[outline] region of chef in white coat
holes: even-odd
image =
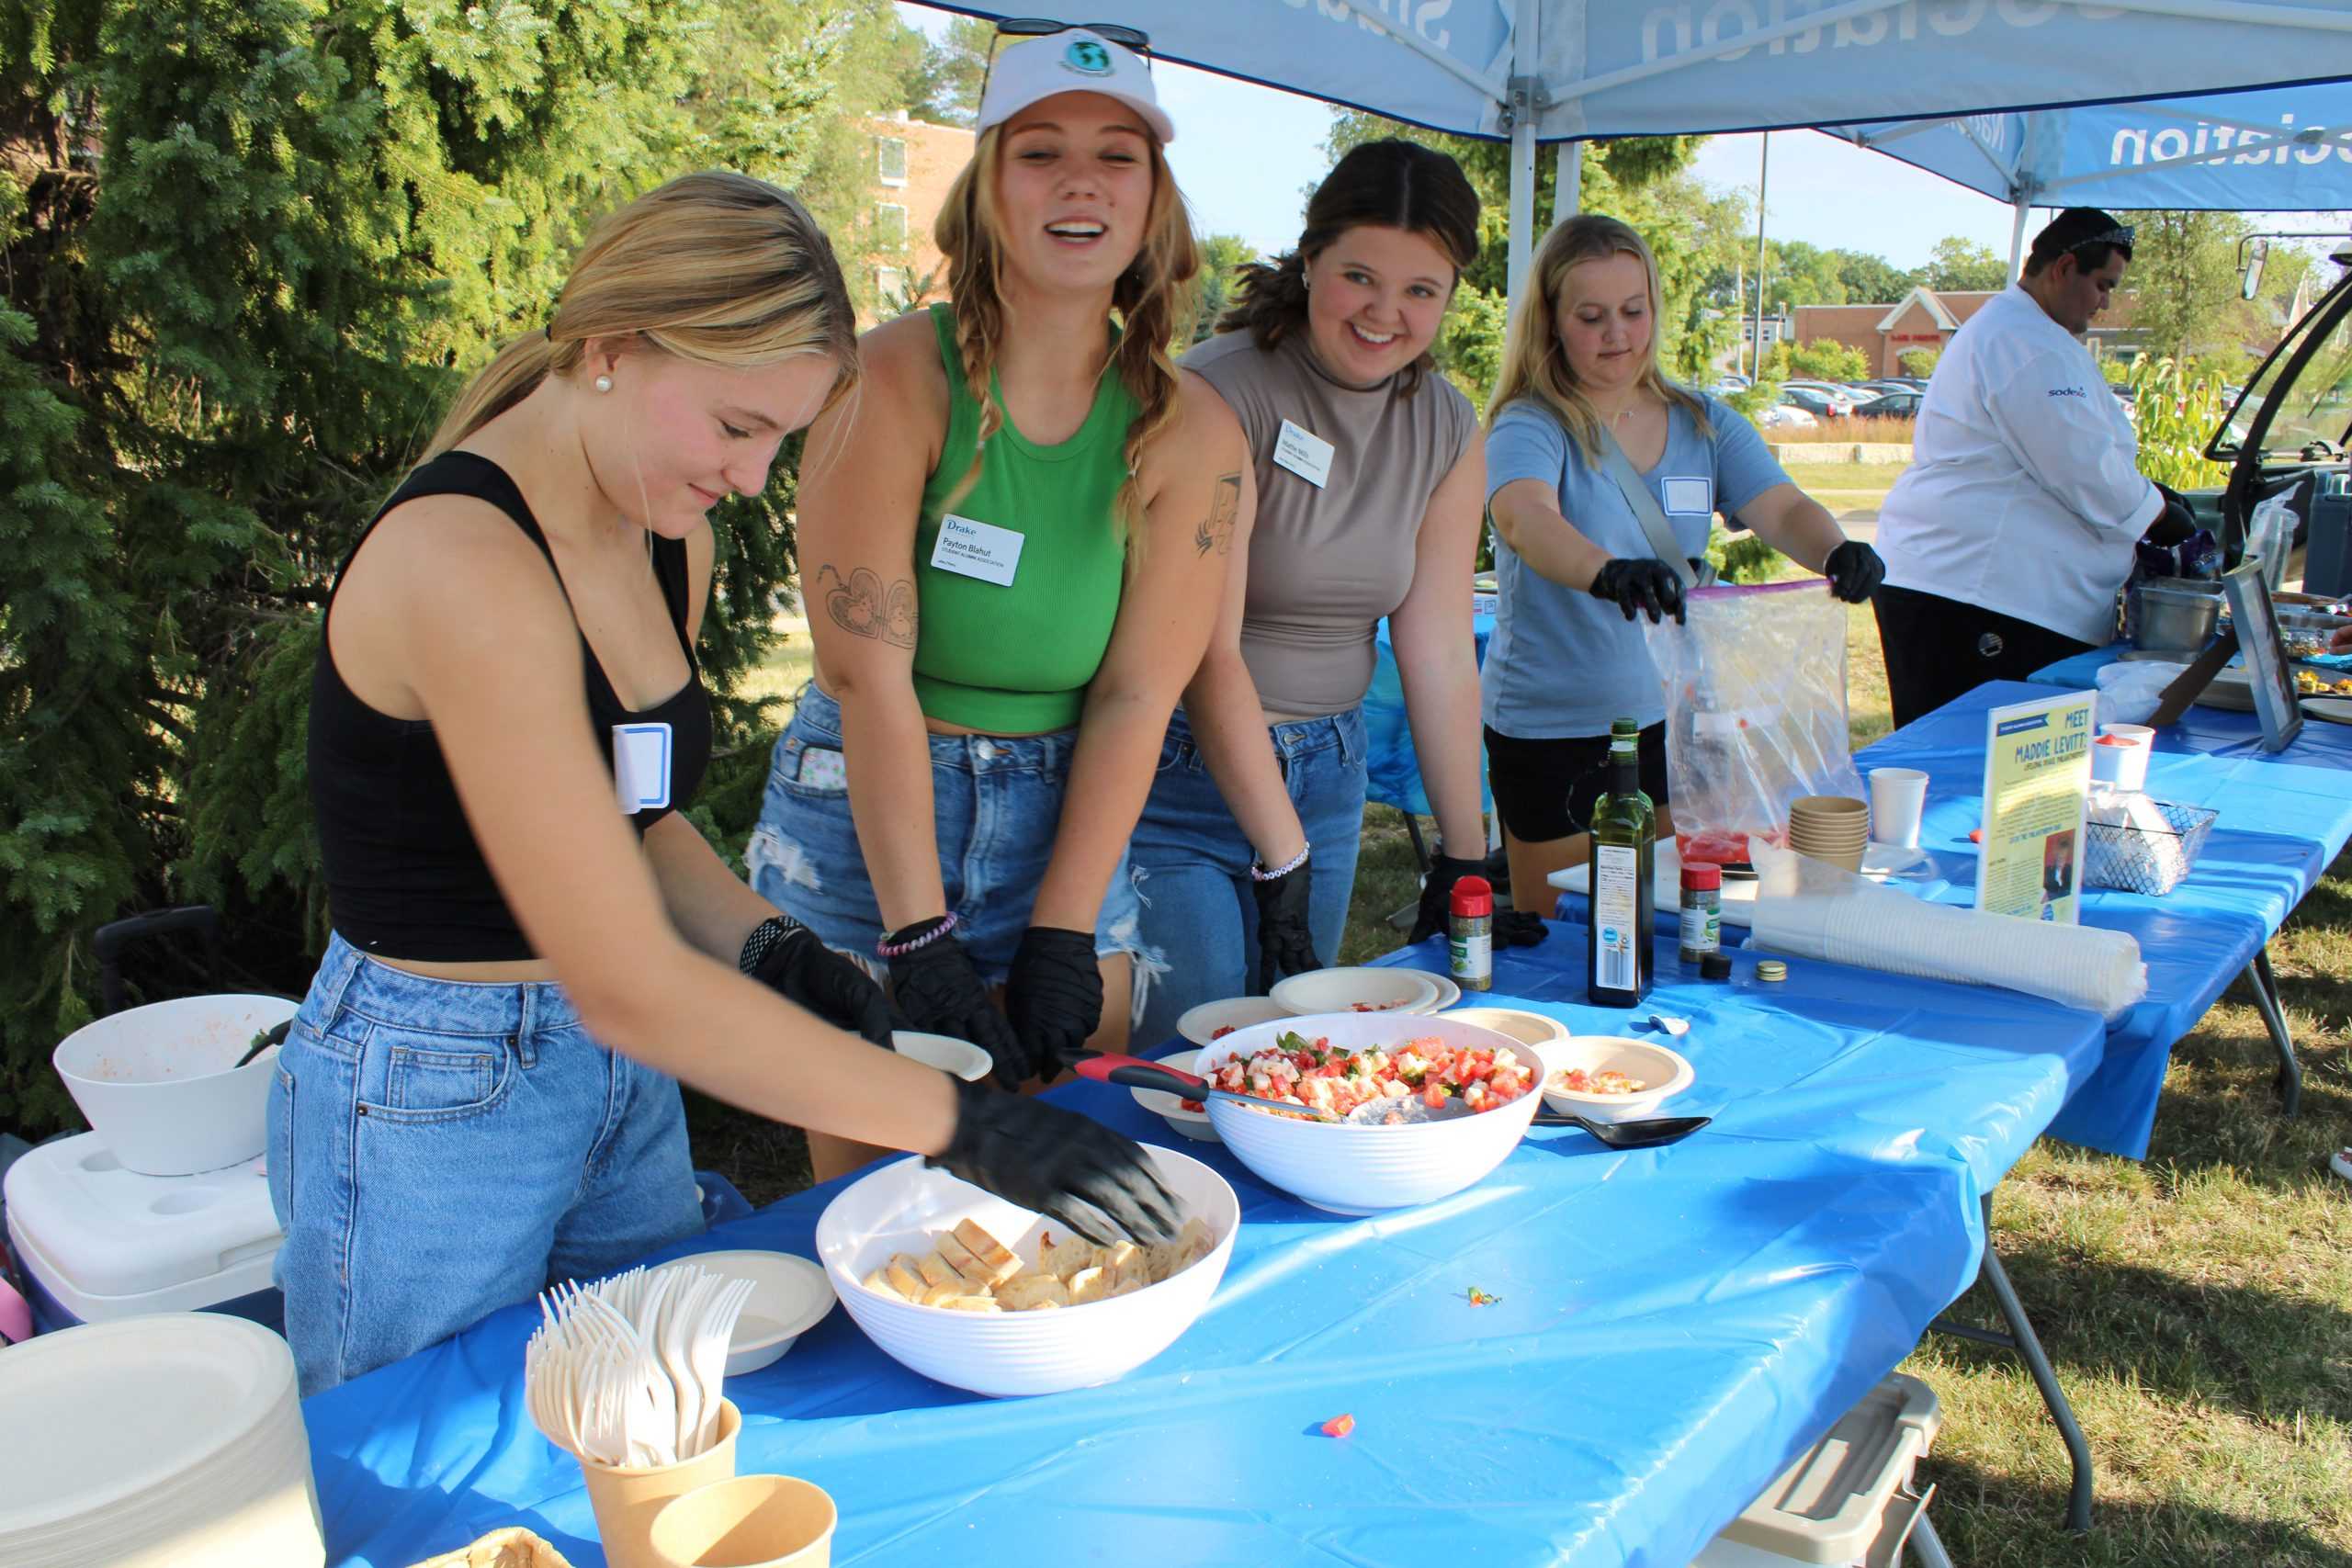
[[[2081,337],[2123,276],[2132,254],[2132,229],[2097,209],[2067,209],[2034,238],[2021,277],[1962,325],[1939,360],[1919,412],[1913,464],[1897,480],[1881,511],[1876,544],[1887,570],[1874,601],[1896,724],[1907,724],[1988,680],[2023,680],[2043,665],[2111,640],[2115,595],[2130,573],[2138,539],[2177,544],[2195,528],[2185,502],[2138,473],[2136,434]]]

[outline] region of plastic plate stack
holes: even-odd
[[[325,1554],[291,1354],[282,1338],[252,1322],[211,1313],[131,1318],[43,1335],[0,1358],[0,1561],[18,1568],[320,1568]]]

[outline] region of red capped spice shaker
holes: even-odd
[[[1456,880],[1450,894],[1449,953],[1451,977],[1464,990],[1489,991],[1492,984],[1492,921],[1494,904],[1492,886],[1483,876],[1468,875]]]
[[[1720,950],[1720,908],[1721,868],[1717,864],[1692,861],[1681,866],[1679,912],[1680,919],[1679,957],[1683,964],[1697,964]]]

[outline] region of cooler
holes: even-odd
[[[41,1144],[8,1166],[4,1182],[7,1240],[24,1279],[39,1332],[147,1314],[209,1310],[232,1314],[282,1331],[283,1305],[271,1276],[281,1240],[261,1159],[192,1177],[150,1177],[125,1170],[96,1134]]]
[[[1897,1372],[1883,1381],[1807,1451],[1798,1456],[1759,1497],[1695,1559],[1690,1568],[1786,1568],[1794,1563],[1838,1565],[1842,1568],[1886,1568],[1897,1562],[1908,1539],[1925,1563],[1949,1565],[1924,1517],[1929,1495],[1913,1487],[1917,1461],[1927,1451],[1940,1421],[1933,1390],[1917,1379]]]

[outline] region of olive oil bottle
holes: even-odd
[[[1595,1006],[1635,1007],[1648,994],[1654,981],[1654,930],[1655,814],[1639,789],[1637,760],[1631,748],[1612,748],[1609,790],[1592,819],[1589,948],[1589,1000]]]
[[[1623,751],[1638,759],[1639,724],[1634,718],[1622,716],[1612,720],[1610,761],[1613,763],[1617,752]],[[1651,811],[1655,824],[1655,802],[1637,787],[1635,792],[1644,807]],[[1606,810],[1611,795],[1606,791],[1596,801],[1594,810],[1596,816]]]

